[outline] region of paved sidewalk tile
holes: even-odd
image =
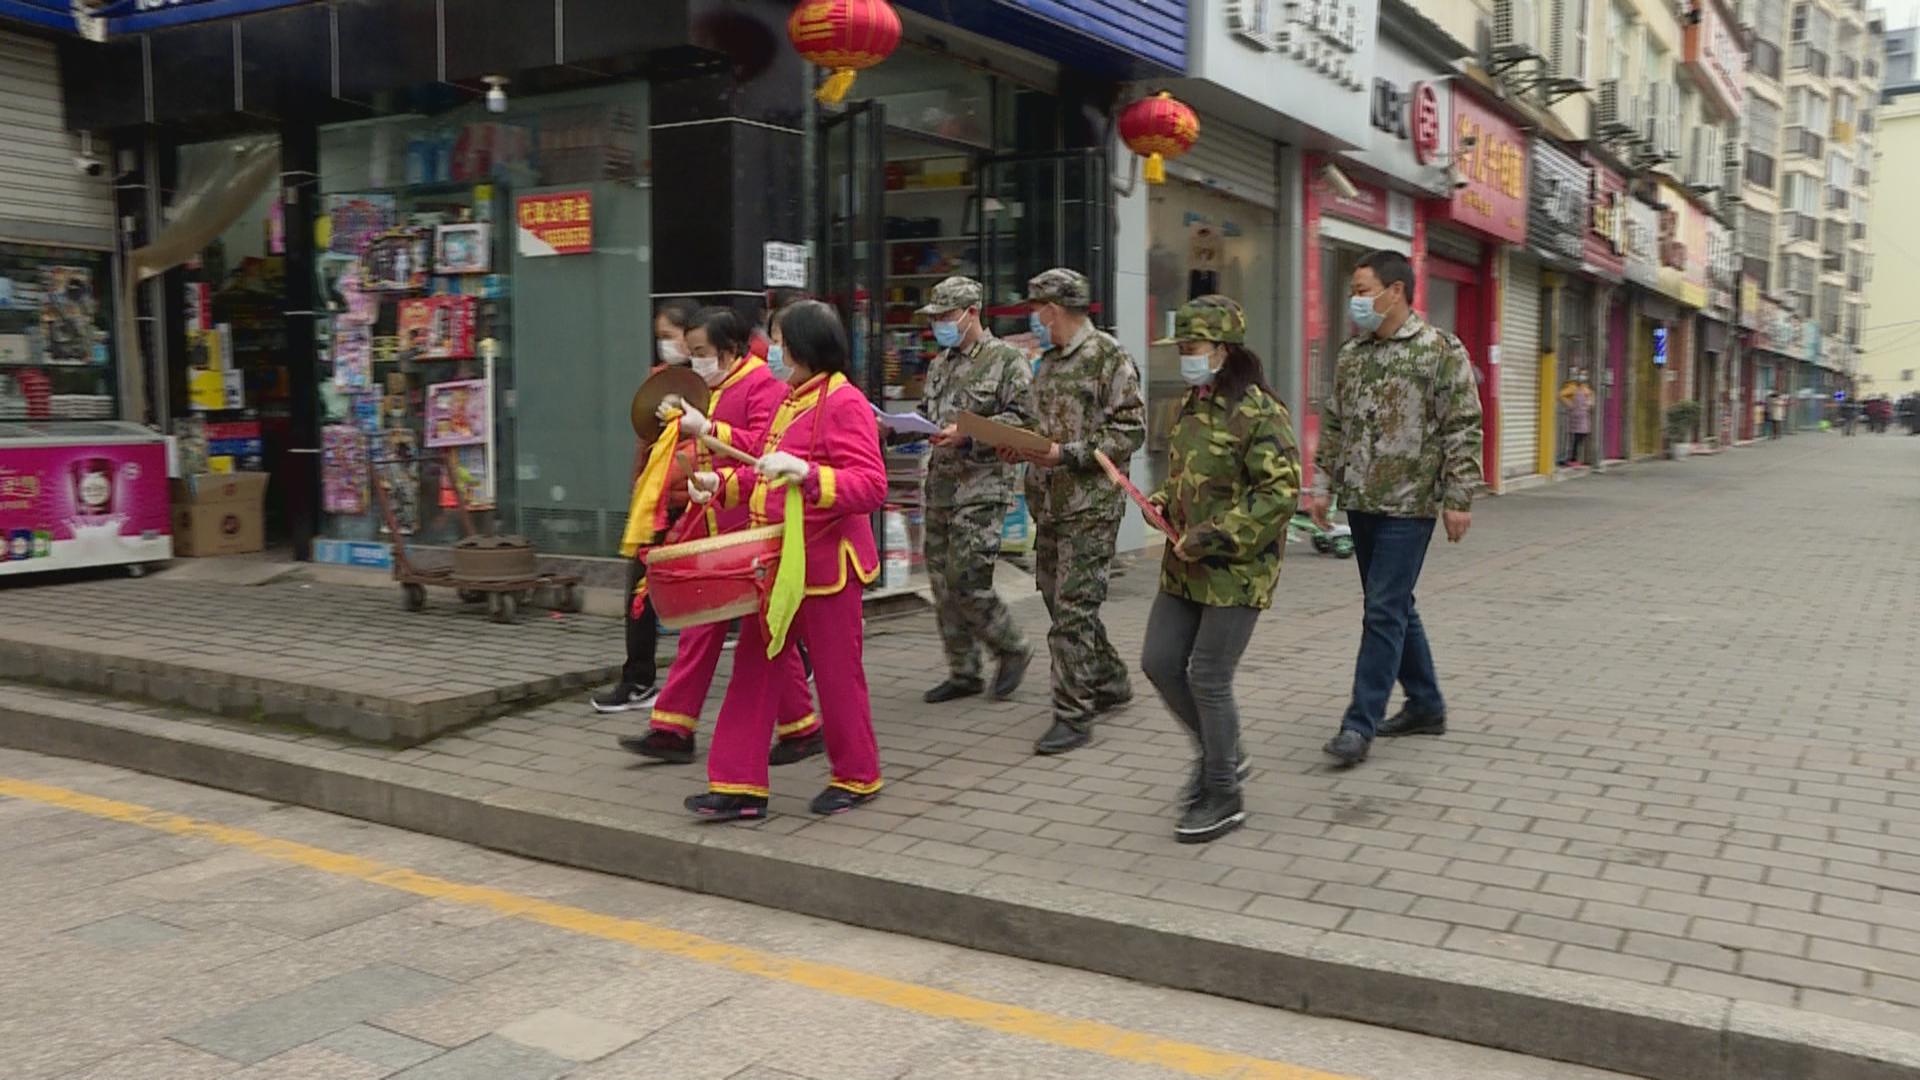
[[[1920,439],[1802,437],[1745,451],[1634,468],[1478,502],[1467,542],[1433,545],[1419,596],[1451,714],[1445,737],[1379,741],[1363,767],[1336,771],[1319,751],[1344,706],[1360,624],[1354,565],[1290,546],[1274,609],[1262,616],[1236,685],[1253,772],[1245,829],[1204,848],[1174,842],[1175,796],[1191,765],[1191,743],[1136,676],[1134,701],[1101,719],[1092,747],[1057,759],[1030,755],[1049,713],[1044,663],[1012,702],[925,706],[918,696],[939,677],[939,640],[930,615],[873,621],[864,650],[888,787],[874,804],[830,821],[811,818],[803,803],[828,777],[824,759],[774,772],[774,812],[755,842],[845,852],[916,877],[1084,888],[1167,929],[1210,927],[1223,916],[1310,935],[1328,933],[1854,1016],[1920,1032],[1920,742],[1913,739],[1915,611],[1920,611],[1919,509]],[[474,726],[418,751],[373,750],[323,735],[302,741],[303,751],[405,763],[534,806],[558,801],[695,840],[699,825],[679,823],[679,800],[703,788],[704,768],[643,766],[613,746],[641,718],[595,716],[579,701],[561,701]],[[1115,582],[1105,621],[1122,657],[1137,661],[1156,579],[1152,562],[1130,562]],[[280,1035],[245,1040],[215,1023],[193,1044],[258,1061],[303,1029],[292,1011],[254,1026]],[[411,1011],[438,1042],[474,1038],[497,1027],[444,1002]],[[1044,611],[1027,592],[1013,610],[1032,640],[1044,639]],[[95,931],[111,948],[137,944],[148,928],[112,924]],[[303,628],[315,642],[344,635],[338,614]],[[374,1014],[340,1005],[325,1032]],[[561,1004],[566,986],[547,999],[514,1004],[514,1015]],[[93,611],[114,582],[75,593]],[[708,703],[704,747],[725,680]]]

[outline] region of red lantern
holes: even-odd
[[[1119,129],[1122,139],[1131,150],[1148,158],[1143,173],[1148,183],[1159,184],[1165,181],[1165,159],[1186,154],[1198,140],[1200,132],[1199,119],[1193,109],[1163,91],[1154,96],[1139,100],[1127,107],[1120,117]]]
[[[789,36],[800,56],[812,63],[832,71],[815,96],[825,104],[838,104],[853,85],[857,72],[881,63],[897,48],[903,34],[900,19],[888,0],[804,0],[795,7],[788,24]]]

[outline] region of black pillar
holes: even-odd
[[[315,271],[314,228],[319,183],[318,128],[313,122],[295,118],[283,121],[280,132],[281,178],[278,197],[282,200],[285,224],[285,283],[286,363],[289,369],[290,413],[287,454],[281,499],[296,560],[311,560],[320,500],[320,457],[318,361],[315,337]]]
[[[733,9],[725,20],[695,20],[693,44],[725,59],[677,78],[659,78],[652,84],[651,157],[654,162],[652,215],[653,293],[688,294],[729,303],[751,315],[765,286],[763,244],[770,239],[804,244],[805,118],[810,83],[806,66],[785,43],[791,4],[761,1]]]

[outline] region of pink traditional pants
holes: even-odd
[[[834,595],[808,596],[798,609],[785,650],[773,661],[766,659],[767,633],[759,620],[745,620],[736,650],[734,671],[715,728],[709,759],[710,790],[724,794],[768,796],[769,792],[767,747],[777,698],[782,692],[781,669],[801,670],[794,641],[806,644],[813,668],[833,786],[866,795],[882,787],[862,652],[862,589],[851,584]]]
[[[677,653],[650,719],[651,729],[689,736],[698,726],[700,715],[717,669],[728,630],[726,622],[687,628],[681,632]],[[785,739],[809,737],[819,731],[820,724],[797,650],[789,650],[766,675],[779,689],[767,715],[777,718],[774,737]],[[743,620],[743,626],[761,622],[756,616]],[[745,631],[737,648],[745,648]],[[759,647],[764,657],[764,633]]]

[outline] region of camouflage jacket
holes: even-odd
[[[1117,520],[1124,514],[1125,496],[1107,477],[1092,454],[1101,450],[1123,470],[1144,441],[1144,417],[1139,372],[1132,359],[1112,336],[1087,324],[1067,343],[1049,348],[1041,357],[1034,378],[1038,431],[1061,444],[1062,463],[1054,468],[1029,467],[1026,488],[1031,512],[1055,520],[1084,516]]]
[[[1236,404],[1206,391],[1189,391],[1170,436],[1168,480],[1150,498],[1163,507],[1166,518],[1195,560],[1180,559],[1169,546],[1162,560],[1161,591],[1211,606],[1269,607],[1280,570],[1288,527],[1298,500],[1301,469],[1292,422],[1286,407],[1258,388],[1249,388]]]
[[[928,373],[922,414],[942,428],[954,423],[962,411],[1029,430],[1035,426],[1031,369],[1025,355],[1018,349],[987,334],[970,349],[948,349],[935,359]],[[1014,467],[1001,461],[991,447],[968,442],[930,449],[924,501],[928,507],[1010,503]]]
[[[1482,419],[1475,374],[1460,339],[1411,314],[1393,337],[1383,340],[1367,333],[1347,341],[1338,354],[1332,393],[1323,406],[1321,437],[1315,461],[1315,495],[1334,494],[1342,509],[1399,517],[1434,518],[1441,509],[1468,510],[1474,485],[1482,479]]]

